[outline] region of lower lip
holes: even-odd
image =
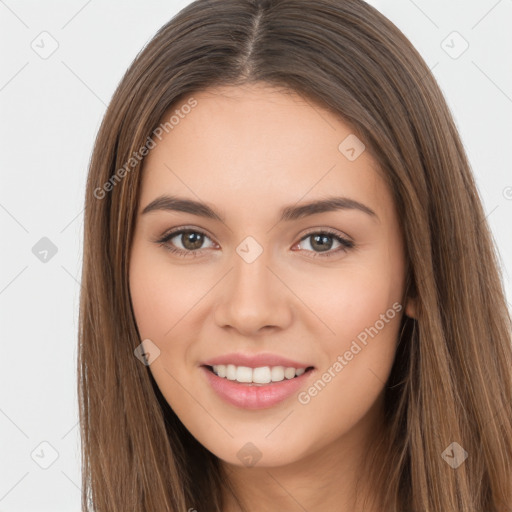
[[[230,380],[218,376],[206,367],[202,366],[201,368],[214,391],[223,399],[227,402],[238,407],[246,409],[262,409],[269,408],[279,403],[288,398],[300,389],[313,371],[309,370],[297,377],[269,384],[261,385],[253,385]]]

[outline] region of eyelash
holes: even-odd
[[[164,236],[159,239],[155,242],[168,251],[181,257],[196,257],[202,253],[203,249],[193,250],[183,250],[169,245],[168,242],[173,238],[179,235],[187,233],[199,233],[210,239],[211,239],[206,233],[198,229],[186,228],[180,228],[162,235]],[[312,258],[318,257],[329,258],[341,252],[345,252],[354,247],[354,243],[351,241],[342,237],[334,231],[329,229],[325,229],[320,231],[312,231],[306,234],[300,239],[299,243],[312,236],[313,235],[327,235],[331,236],[342,245],[336,250],[329,250],[328,252],[322,253],[311,251],[306,252],[313,252]]]

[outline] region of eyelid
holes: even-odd
[[[343,239],[350,243],[354,243],[353,239],[345,233],[333,228],[318,227],[316,228],[311,228],[302,235],[300,241],[306,237],[312,234],[323,233],[332,235]]]
[[[181,226],[167,230],[161,235],[154,240],[155,243],[163,243],[178,234],[188,231],[200,233],[209,238],[213,241],[215,241],[213,237],[204,230],[202,228],[198,228],[194,226],[188,226],[184,225],[186,226]]]

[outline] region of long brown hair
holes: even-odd
[[[197,0],[164,25],[140,53],[122,79],[106,111],[91,157],[85,203],[84,251],[80,316],[78,379],[82,449],[82,509],[106,512],[180,511],[222,512],[222,488],[227,485],[217,458],[191,436],[161,394],[149,370],[133,354],[140,340],[130,301],[128,267],[143,164],[140,152],[173,104],[211,86],[263,82],[300,93],[315,105],[331,110],[350,125],[378,163],[392,191],[401,221],[409,266],[407,293],[417,299],[417,315],[414,320],[404,315],[399,346],[386,390],[387,445],[383,452],[385,464],[374,465],[371,477],[381,491],[386,512],[501,512],[512,509],[512,357],[511,326],[493,243],[466,155],[445,100],[428,66],[404,35],[378,11],[360,0]],[[469,454],[456,469],[442,455],[455,441]]]

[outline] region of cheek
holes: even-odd
[[[160,272],[158,267],[150,264],[145,257],[134,251],[130,271],[130,292],[136,321],[141,338],[147,338],[154,339],[161,338],[164,332],[171,328],[171,314],[175,309],[173,288],[168,281],[164,273]]]
[[[294,419],[304,418],[303,423],[312,439],[321,439],[325,442],[333,441],[345,433],[357,431],[357,427],[369,413],[383,391],[390,373],[395,355],[400,324],[402,307],[399,301],[390,302],[388,289],[384,288],[377,292],[375,287],[350,294],[338,294],[335,302],[332,306],[331,316],[325,319],[337,335],[325,336],[320,340],[322,351],[322,364],[318,369],[318,373],[309,386],[304,388],[297,397],[299,412]],[[293,429],[285,428],[282,433],[284,437],[294,437]],[[306,418],[317,418],[313,422]],[[322,443],[319,441],[309,449]]]
[[[401,303],[399,290],[395,292],[387,282],[360,285],[354,277],[352,281],[347,280],[345,288],[338,287],[337,292],[322,311],[325,316],[323,318],[335,334],[323,337],[323,349],[328,359],[324,362],[327,368],[340,361],[343,368],[337,372],[349,387],[355,387],[370,376],[372,371],[376,374],[376,379],[385,382],[394,357],[403,307]]]
[[[381,347],[386,352],[394,348],[403,305],[401,304],[404,284],[404,262],[399,241],[389,236],[373,250],[368,252],[343,269],[328,285],[330,287],[328,299],[323,302],[322,310],[326,315],[326,323],[330,323],[336,334],[332,338],[337,340],[329,347],[338,351],[348,351],[353,341],[358,340],[363,344],[373,338],[381,340],[366,351],[368,356]]]
[[[149,339],[159,348],[160,354],[150,365],[151,372],[168,403],[180,410],[191,406],[183,392],[183,385],[197,379],[194,373],[196,370],[193,352],[193,340],[201,339],[201,329],[204,322],[204,314],[201,309],[205,295],[217,280],[203,270],[192,271],[190,267],[180,269],[170,264],[167,254],[149,250],[143,244],[135,245],[132,251],[129,276],[132,305],[141,340]]]
[[[391,330],[396,331],[401,309],[402,292],[401,269],[395,270],[379,263],[372,266],[367,264],[346,266],[323,275],[302,276],[300,292],[303,302],[307,304],[310,310],[316,312],[318,316],[305,315],[304,318],[311,318],[309,328],[322,334],[322,348],[331,355],[335,353],[342,353],[350,348],[351,341],[358,338],[364,342],[366,332],[377,324],[377,329],[383,332],[384,337],[392,336]]]
[[[135,245],[132,251],[129,274],[130,292],[134,314],[141,340],[150,339],[158,348],[160,352],[158,357],[154,359],[149,368],[158,386],[169,403],[179,408],[183,394],[180,384],[186,382],[187,365],[183,364],[188,358],[188,340],[193,339],[195,325],[188,322],[193,306],[205,292],[204,288],[194,284],[186,274],[170,268],[165,256],[159,255],[155,256],[153,252]]]
[[[376,258],[372,265],[369,261],[338,270],[335,277],[321,279],[320,283],[316,280],[316,287],[311,283],[311,292],[305,300],[313,311],[318,311],[323,324],[329,327],[329,332],[323,325],[314,329],[323,336],[317,336],[318,344],[322,357],[317,379],[310,388],[304,390],[299,402],[314,415],[322,416],[328,410],[328,416],[337,421],[329,422],[333,429],[332,435],[343,425],[348,428],[365,414],[381,392],[389,375],[394,359],[403,309],[402,300],[401,259],[395,254],[393,259]]]
[[[172,267],[166,260],[166,255],[158,254],[135,246],[132,252],[130,267],[130,292],[136,321],[142,338],[149,338],[162,341],[173,335],[173,331],[179,330],[181,323],[186,323],[186,316],[201,297],[208,289],[199,273],[191,274]]]
[[[345,293],[339,293],[330,310],[336,340],[335,345],[338,350],[349,350],[353,340],[357,340],[364,345],[369,339],[381,334],[381,338],[392,339],[399,322],[399,312],[402,308],[400,302],[401,296],[398,290],[394,292],[390,283],[374,281],[370,284],[366,283],[359,286],[357,282],[345,289]]]

